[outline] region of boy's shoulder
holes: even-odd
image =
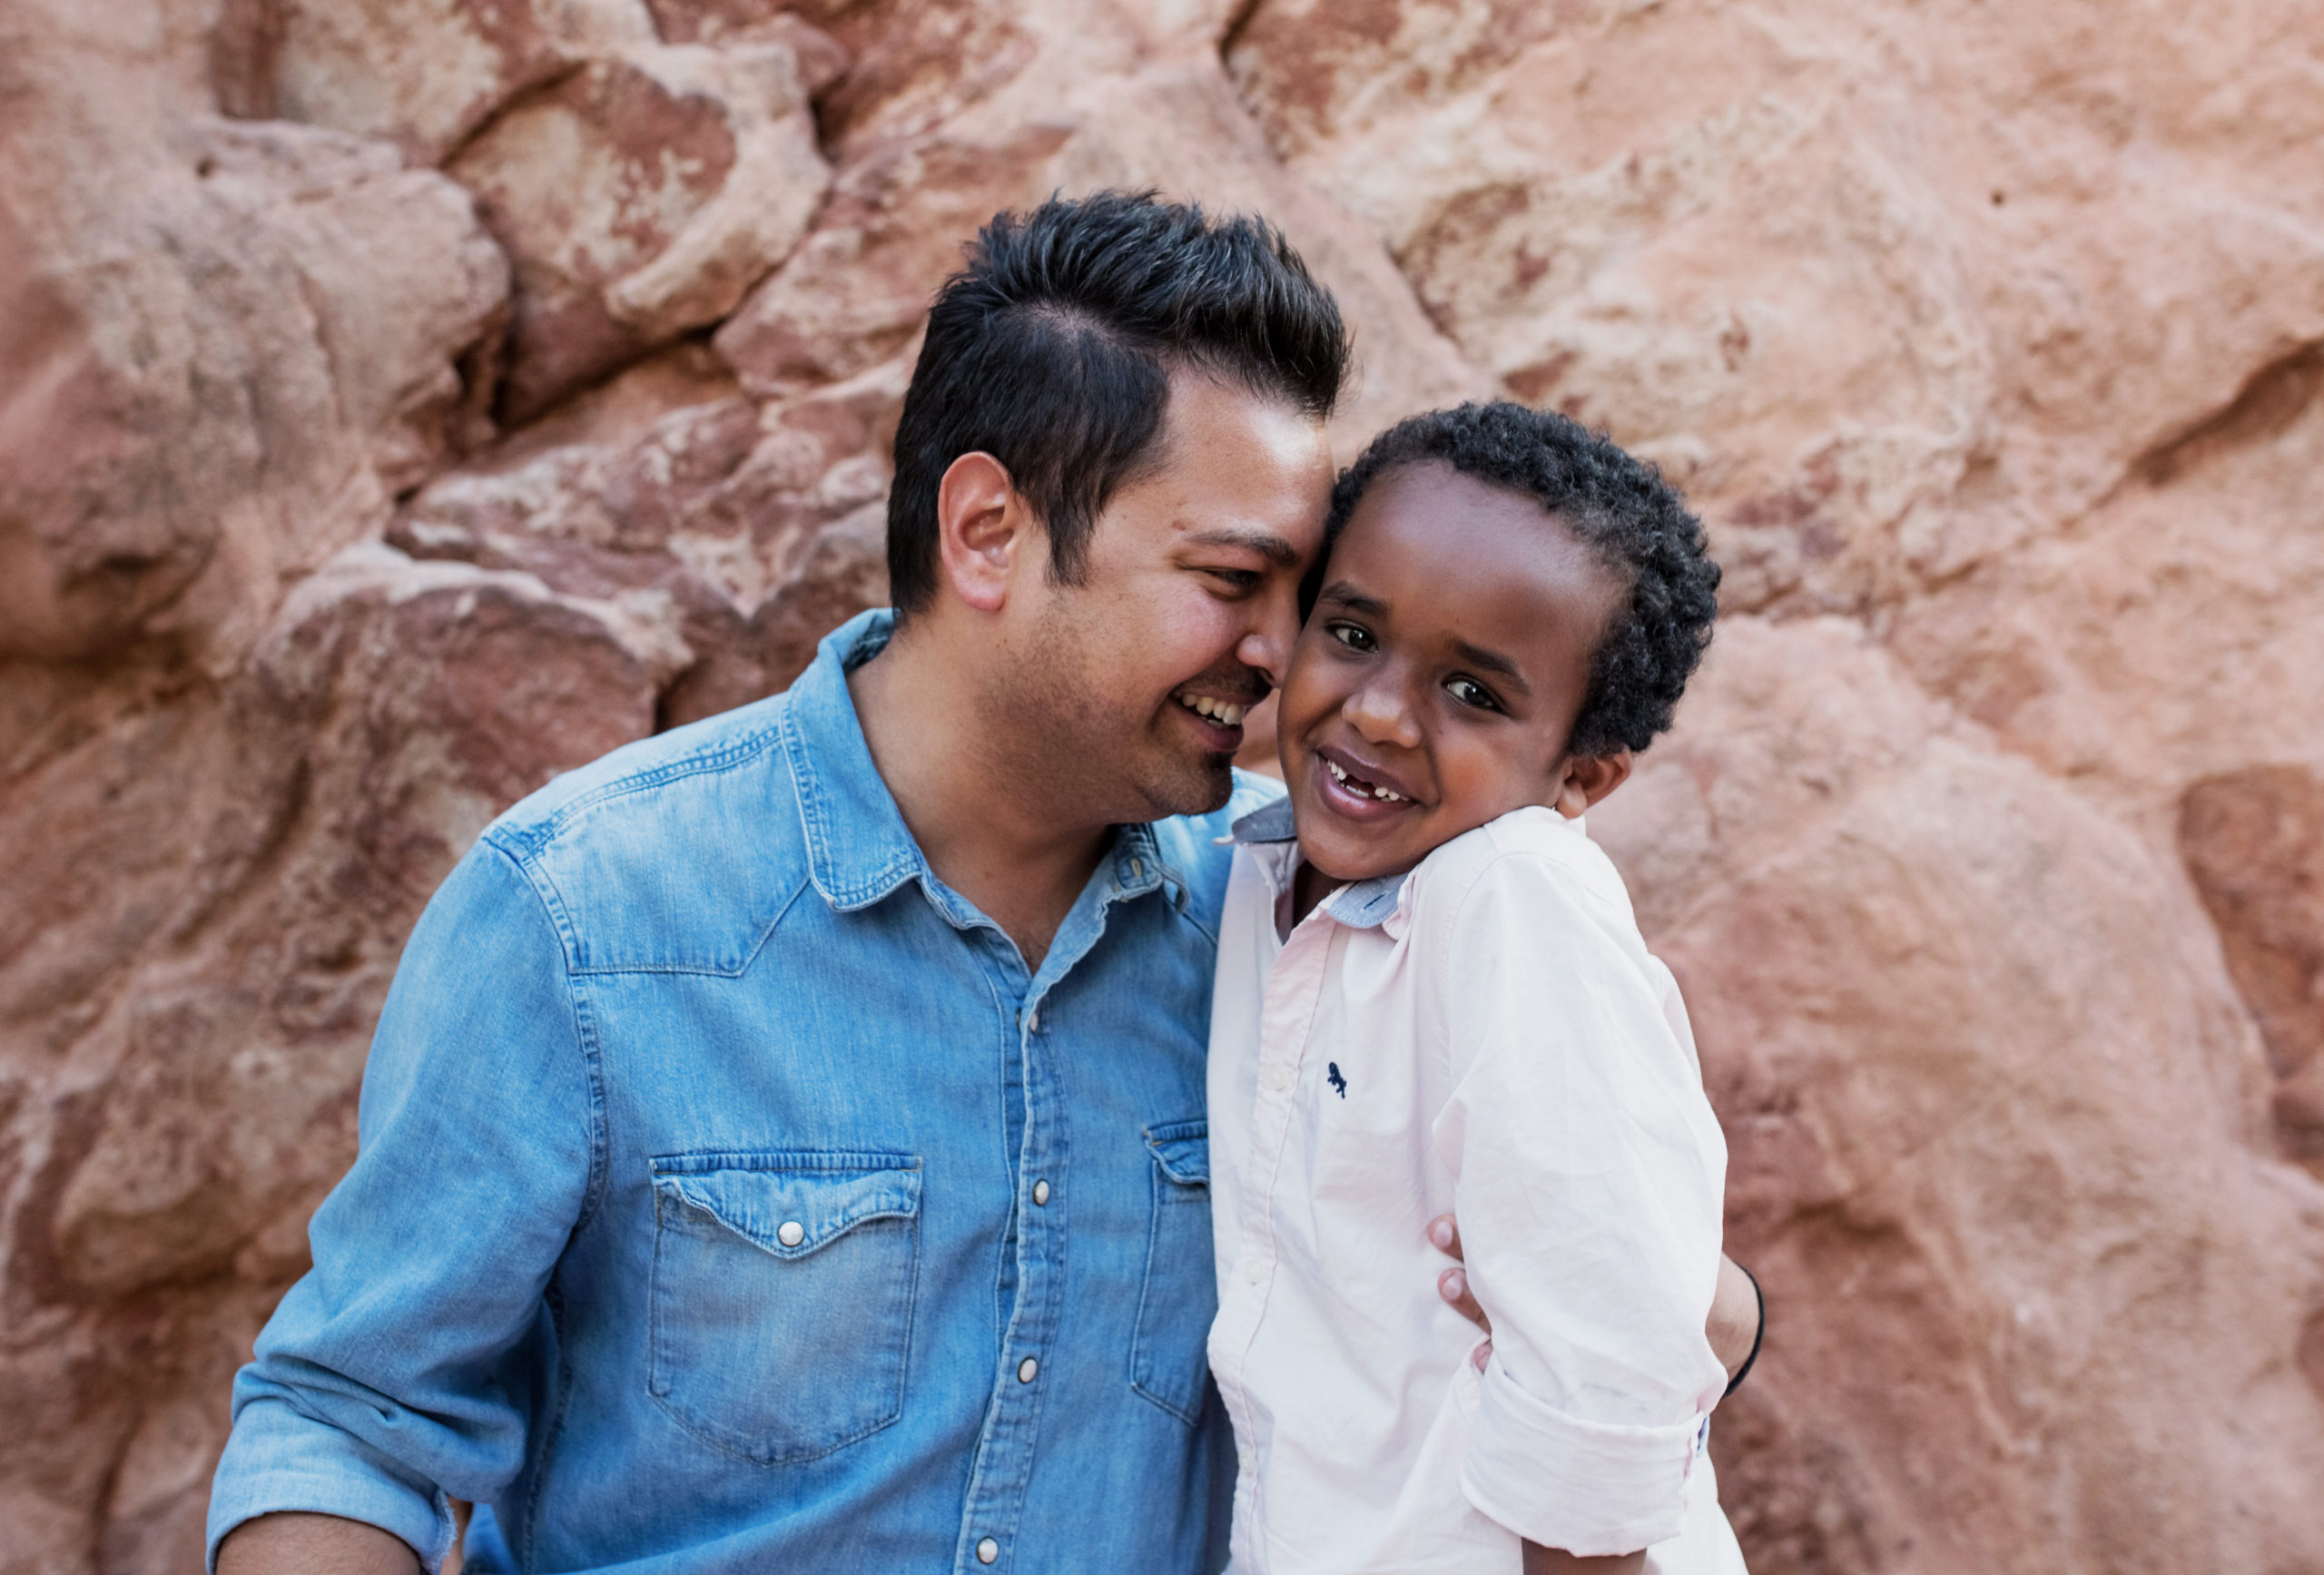
[[[1540,805],[1515,810],[1444,843],[1432,852],[1415,872],[1411,900],[1416,911],[1423,902],[1457,909],[1473,896],[1488,894],[1502,903],[1521,908],[1580,906],[1592,911],[1600,922],[1636,932],[1635,919],[1625,883],[1610,859],[1588,834],[1585,823]]]

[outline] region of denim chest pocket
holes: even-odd
[[[648,1385],[650,1394],[683,1428],[724,1452],[769,1466],[812,1460],[878,1432],[901,1414],[912,1316],[921,1176],[917,1157],[871,1153],[776,1152],[672,1156],[653,1160],[656,1234],[650,1291]]]
[[[1152,1158],[1153,1202],[1144,1281],[1132,1341],[1131,1383],[1137,1393],[1190,1424],[1199,1422],[1206,1375],[1206,1345],[1216,1306],[1209,1196],[1206,1120],[1191,1120],[1150,1127],[1144,1133]]]

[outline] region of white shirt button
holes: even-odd
[[[1029,1356],[1021,1361],[1017,1370],[1017,1374],[1020,1383],[1030,1383],[1039,1372],[1039,1364],[1036,1358]]]
[[[1049,1199],[1051,1190],[1049,1183],[1044,1178],[1036,1181],[1032,1189],[1032,1198],[1037,1206],[1045,1206]]]
[[[780,1243],[786,1247],[796,1247],[803,1241],[805,1233],[803,1226],[799,1221],[785,1221],[779,1226],[776,1234]]]
[[[1265,1266],[1256,1255],[1246,1257],[1243,1266],[1243,1276],[1247,1283],[1256,1285],[1265,1277]]]
[[[977,1558],[980,1563],[990,1565],[996,1561],[999,1555],[999,1544],[993,1538],[986,1537],[978,1542],[975,1550]]]
[[[1267,1065],[1262,1075],[1262,1081],[1265,1088],[1271,1092],[1281,1092],[1290,1085],[1291,1076],[1289,1069],[1278,1063]]]

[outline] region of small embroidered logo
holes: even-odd
[[[1346,1096],[1347,1084],[1335,1062],[1327,1063],[1327,1080],[1344,1100]]]

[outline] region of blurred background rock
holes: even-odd
[[[403,937],[436,881],[498,808],[607,747],[781,688],[839,617],[880,599],[887,448],[927,296],[988,213],[1060,191],[1145,185],[1276,217],[1351,311],[1364,380],[1334,428],[1341,453],[1411,409],[1496,392],[1570,410],[1659,460],[1707,514],[1728,576],[1721,635],[1677,730],[1597,821],[1689,993],[1732,1147],[1730,1246],[1767,1284],[1774,1342],[1716,1433],[1729,1511],[1759,1572],[2324,1571],[2324,5],[2316,0],[0,0],[0,1570],[80,1574],[192,1570],[231,1369],[305,1255],[304,1220],[347,1162],[365,1043]]]

